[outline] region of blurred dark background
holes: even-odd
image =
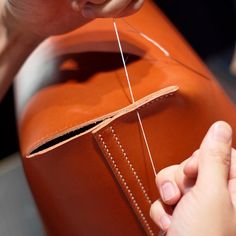
[[[210,54],[215,54],[233,46],[235,42],[236,34],[236,0],[195,0],[191,1],[183,0],[179,1],[175,0],[154,0],[164,12],[175,25],[201,57],[205,59],[212,55]]]
[[[201,57],[206,61],[210,58],[216,55],[222,55],[222,58],[226,55],[226,58],[229,62],[236,37],[235,0],[197,0],[193,1],[181,0],[182,1],[174,0],[157,0],[155,1],[164,12],[176,26],[178,29],[185,37]],[[12,88],[0,104],[1,123],[0,121],[0,159],[17,151],[18,151],[17,133],[16,131],[13,93]],[[228,52],[227,56],[224,52]]]

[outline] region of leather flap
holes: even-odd
[[[119,117],[138,109],[140,109],[147,105],[163,98],[169,96],[178,90],[178,87],[174,86],[171,86],[151,94],[122,109],[118,110],[114,112],[101,117],[99,117],[93,120],[87,121],[79,126],[69,130],[65,133],[60,136],[55,136],[48,140],[43,140],[31,146],[28,153],[26,155],[27,158],[37,157],[70,141],[81,136],[86,134],[86,133],[94,131],[95,133],[103,127],[107,126],[111,122]]]
[[[142,114],[142,109],[147,109],[152,105],[158,106],[158,103],[165,103],[165,100],[169,98],[173,93],[177,91],[178,87],[170,87],[150,95],[123,109],[115,116],[105,121],[92,131],[97,142],[116,179],[131,205],[144,229],[148,235],[157,235],[158,229],[149,217],[149,211],[153,198],[150,194],[150,183],[152,186],[155,181],[155,176],[149,161],[144,159],[148,157],[142,151],[135,152],[139,150],[141,145],[138,142],[140,133],[140,139],[142,139],[141,132],[132,132],[131,123],[137,123],[137,110]],[[121,132],[130,138],[127,139],[121,139],[119,135]],[[126,145],[128,145],[129,153],[126,149]],[[152,193],[156,193],[157,197],[157,192],[152,190]],[[140,173],[145,173],[144,175],[140,175]],[[130,150],[132,149],[137,149],[134,151]],[[145,166],[144,170],[140,170]],[[140,128],[137,125],[136,128]]]

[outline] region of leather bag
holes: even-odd
[[[113,26],[113,19],[98,19],[69,34],[48,39],[29,58],[18,75],[15,86],[20,145],[25,172],[33,194],[49,235],[61,236],[122,235],[157,235],[159,230],[149,217],[150,206],[158,197],[153,168],[149,157],[137,114],[140,115],[156,171],[187,158],[196,150],[210,125],[217,120],[226,120],[236,130],[236,107],[225,94],[212,75],[191,48],[157,7],[150,1],[146,1],[140,12],[123,20],[116,20],[124,52],[135,101],[132,103]],[[165,54],[155,42],[170,54]]]

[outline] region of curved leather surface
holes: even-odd
[[[158,197],[153,173],[137,120],[136,110],[140,113],[157,170],[172,164],[177,163],[189,156],[196,150],[209,126],[216,120],[226,120],[236,130],[236,113],[235,106],[225,95],[210,73],[188,45],[158,9],[150,1],[146,1],[142,10],[137,14],[127,18],[127,22],[159,43],[170,52],[171,57],[167,57],[158,49],[138,35],[122,20],[117,21],[122,40],[136,103],[130,106],[131,101],[120,57],[113,27],[113,21],[103,19],[97,20],[68,35],[51,38],[38,48],[25,64],[18,76],[16,84],[16,96],[20,142],[25,171],[35,198],[45,223],[49,235],[154,235],[159,231],[148,216],[150,204]]]

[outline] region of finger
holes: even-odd
[[[186,165],[185,165],[183,170],[185,175],[190,178],[196,178],[198,173],[198,160],[199,150],[198,150],[193,153],[193,154],[186,163]]]
[[[231,163],[230,170],[229,183],[228,185],[231,198],[233,204],[236,209],[236,151],[234,148],[231,153]]]
[[[173,205],[177,204],[180,199],[182,195],[189,191],[191,187],[195,184],[196,179],[186,177],[183,170],[184,167],[189,160],[190,159],[187,159],[179,165],[174,165],[166,168],[162,170],[157,174],[156,181],[157,186],[160,193],[160,195],[164,203],[168,205]]]
[[[73,10],[76,11],[81,11],[81,9],[85,6],[86,2],[86,0],[80,0],[82,1],[75,0],[71,0],[71,5]]]
[[[156,181],[157,186],[161,197],[163,202],[168,205],[173,205],[177,204],[183,194],[187,193],[195,184],[196,182],[196,178],[190,178],[184,174],[184,168],[189,159],[187,159],[179,165],[174,165],[166,168],[162,170],[157,174]]]
[[[86,5],[82,10],[82,15],[86,18],[92,19],[97,18],[116,17],[124,9],[131,3],[131,0],[112,0],[110,1],[100,5],[90,4],[86,4]]]
[[[98,4],[102,4],[107,0],[70,0],[71,2],[72,8],[76,11],[81,11],[88,1],[88,3]]]
[[[85,2],[89,2],[95,4],[102,4],[106,2],[106,0],[88,0]]]
[[[181,192],[177,184],[175,179],[176,173],[179,167],[179,165],[173,165],[162,170],[157,174],[156,181],[157,186],[161,197],[164,203],[168,205],[174,205],[178,202],[181,197]]]
[[[231,63],[230,69],[232,74],[236,76],[236,47],[235,49],[234,56]]]
[[[233,147],[231,150],[231,163],[230,170],[229,179],[235,179],[236,177],[236,151]]]
[[[230,126],[226,123],[222,121],[218,121],[209,130],[202,143],[199,152],[199,167],[198,172],[197,185],[198,185],[204,188],[204,190],[209,190],[212,192],[213,189],[218,191],[223,189],[227,189],[228,183],[228,177],[230,165],[231,148],[232,138],[232,130]]]
[[[124,17],[134,14],[136,12],[143,6],[144,0],[135,0],[137,1],[132,1],[128,7],[122,11],[121,11],[119,15],[115,16],[118,18],[120,17]]]
[[[162,204],[158,199],[157,201],[153,203],[150,209],[150,216],[154,222],[154,223],[158,225],[160,229],[166,232],[168,229],[171,223],[171,216],[167,213]]]

